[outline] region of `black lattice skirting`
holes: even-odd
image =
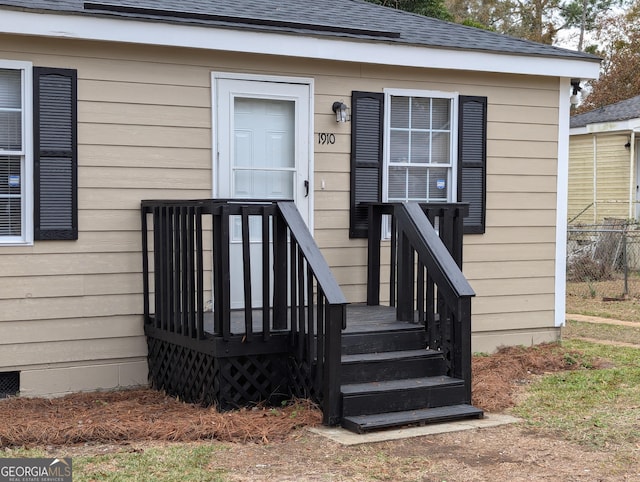
[[[218,357],[192,347],[181,345],[178,340],[170,342],[147,335],[148,351],[149,375],[152,387],[164,391],[170,395],[179,397],[186,402],[208,405],[215,404],[218,409],[222,411],[263,402],[276,405],[293,396],[289,353],[252,354],[248,355]]]

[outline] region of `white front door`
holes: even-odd
[[[311,87],[310,83],[277,82],[269,80],[253,80],[218,77],[214,74],[214,110],[215,116],[214,133],[216,152],[214,166],[214,196],[220,198],[253,199],[293,199],[308,226],[312,209],[310,177],[310,155],[311,113],[310,109]],[[241,227],[239,218],[231,220],[231,298],[232,308],[244,307],[244,293],[242,271]],[[262,307],[262,257],[259,243],[262,238],[260,219],[255,219],[250,223],[252,292],[252,307]]]

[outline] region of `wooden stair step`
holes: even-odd
[[[423,348],[418,350],[391,351],[385,352],[352,354],[342,356],[341,371],[341,378],[342,384],[362,383],[376,381],[434,376],[442,375],[446,373],[445,361],[442,353],[434,350],[427,350]]]
[[[438,357],[442,356],[442,353],[434,350],[420,349],[416,350],[388,351],[383,352],[367,353],[361,353],[342,355],[342,364],[347,364],[361,362],[384,362],[402,359],[432,357]]]
[[[341,386],[343,409],[343,416],[368,415],[379,413],[421,409],[466,403],[467,395],[463,380],[444,376],[433,376],[429,377],[411,378],[348,384]]]
[[[360,383],[346,384],[341,386],[342,395],[350,395],[367,393],[368,394],[374,394],[377,392],[384,392],[398,390],[409,390],[419,388],[433,387],[452,386],[462,385],[463,381],[459,379],[444,376],[438,376],[401,379]]]
[[[394,330],[385,330],[355,333],[344,333],[342,336],[342,353],[346,355],[361,353],[373,353],[390,351],[426,349],[426,335],[424,327],[406,328]]]
[[[363,433],[393,427],[397,427],[417,424],[422,425],[441,422],[459,420],[469,418],[482,418],[484,414],[483,411],[468,404],[460,404],[447,406],[414,410],[344,417],[342,421],[342,426],[347,429],[357,433]]]

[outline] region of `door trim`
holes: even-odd
[[[212,127],[211,131],[212,139],[211,164],[212,197],[216,197],[218,193],[217,176],[216,168],[218,161],[218,154],[219,150],[218,141],[217,113],[218,109],[217,100],[217,81],[222,79],[228,80],[267,82],[285,84],[296,84],[308,86],[309,91],[308,108],[308,130],[307,149],[309,186],[308,209],[307,217],[309,228],[313,234],[314,220],[314,138],[315,133],[314,124],[314,78],[281,76],[212,71],[211,76],[211,123]],[[300,118],[300,122],[305,121]]]

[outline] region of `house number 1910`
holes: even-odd
[[[335,140],[335,135],[332,133],[319,133],[318,136],[318,143],[321,145],[327,145],[331,144],[331,145],[335,144],[336,138]]]

